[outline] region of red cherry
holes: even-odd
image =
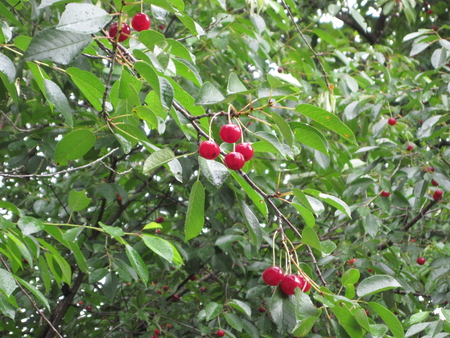
[[[217,330],[216,335],[218,337],[223,337],[225,336],[225,332],[222,330]]]
[[[431,15],[433,12],[433,10],[429,9],[431,10],[427,10],[426,13],[427,15]]]
[[[406,150],[409,151],[410,151],[414,148],[412,144],[409,144]]]
[[[277,286],[279,282],[280,282],[284,275],[284,272],[282,268],[277,266],[273,266],[268,268],[263,272],[262,277],[265,283],[271,286]]]
[[[300,276],[297,276],[300,281],[300,289],[304,292],[308,292],[310,290],[311,286],[312,285],[303,278],[305,277],[298,275]]]
[[[158,338],[158,335],[152,335],[152,338]]]
[[[236,152],[231,152],[226,155],[224,160],[226,165],[229,169],[235,170],[239,170],[240,169],[244,166],[245,162],[244,156],[240,153]]]
[[[159,329],[155,329],[154,332],[156,335],[160,335],[161,334]]]
[[[158,294],[162,294],[162,291],[161,290],[157,290],[156,291]]]
[[[389,197],[390,195],[390,193],[385,191],[382,191],[381,194],[382,197]]]
[[[370,313],[369,310],[365,310],[367,316],[369,316]]]
[[[79,305],[83,305],[85,303],[83,301],[79,301],[78,304]]]
[[[22,260],[24,264],[28,264],[29,263],[27,259],[23,258],[25,259]]]
[[[128,38],[130,34],[131,30],[128,24],[124,23],[122,23],[121,28],[121,32],[118,39],[118,42],[122,42],[128,39]],[[118,22],[114,22],[110,27],[109,30],[109,35],[111,38],[115,38],[118,33]]]
[[[131,286],[131,283],[126,283],[126,286]]]
[[[207,289],[207,288],[203,286],[200,288],[200,292],[202,292],[202,293],[208,290]]]
[[[431,183],[433,186],[438,186],[439,185],[438,182],[437,182],[433,179],[432,178]]]
[[[354,258],[352,259],[351,259],[348,261],[349,265],[353,265],[356,261],[356,259]]]
[[[199,155],[206,159],[212,160],[218,157],[220,153],[220,149],[218,145],[213,141],[205,141],[200,144],[199,149]]]
[[[441,198],[443,194],[443,191],[441,190],[436,190],[433,195],[433,199],[436,200],[442,199]]]
[[[426,260],[424,257],[418,257],[417,259],[417,263],[420,265],[424,265]]]
[[[148,30],[150,27],[151,23],[150,19],[147,14],[143,13],[136,13],[132,19],[131,24],[134,30],[139,31]]]
[[[423,170],[426,172],[430,172],[429,173],[435,172],[435,168],[431,166],[427,167]]]
[[[389,118],[388,120],[388,124],[392,126],[396,124],[397,122],[395,118]]]
[[[173,302],[177,302],[180,298],[180,296],[176,294],[174,295],[173,295],[171,299],[172,299]]]
[[[237,142],[240,138],[242,134],[241,129],[238,125],[229,123],[231,124],[229,124],[223,125],[220,130],[219,134],[222,140],[227,143],[233,143]]]
[[[191,276],[190,279],[191,281],[195,281],[197,278],[197,276],[195,275]]]
[[[166,291],[170,290],[169,289],[169,287],[167,286],[163,286],[163,290]]]
[[[88,305],[87,307],[86,305],[86,310],[89,311],[93,310],[92,309],[92,306]]]
[[[155,219],[154,222],[159,223],[165,222],[164,221],[164,217],[159,217]]]
[[[266,311],[266,309],[262,306],[261,305],[258,309],[259,312],[261,313],[265,313]]]
[[[156,234],[160,234],[161,233],[161,229],[157,228],[159,229],[156,229]]]
[[[162,30],[163,30],[167,27],[163,24],[159,24],[161,25],[158,25],[158,28]]]
[[[400,17],[399,16],[399,13],[395,13],[394,16],[396,18]]]
[[[281,289],[285,294],[289,295],[293,295],[295,294],[295,290],[296,288],[300,288],[301,289],[304,285],[297,275],[291,274],[287,274],[289,275],[286,275],[281,279],[280,284]]]
[[[411,242],[415,242],[415,239],[411,239]]]
[[[374,270],[370,268],[369,268],[366,270],[370,273],[374,273]]]
[[[254,154],[254,150],[251,144],[249,143],[244,142],[237,145],[236,144],[235,151],[239,153],[240,153],[244,156],[244,160],[247,162],[248,161],[252,158]]]

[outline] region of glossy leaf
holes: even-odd
[[[66,135],[57,143],[55,151],[55,161],[61,165],[67,165],[69,160],[75,160],[80,158],[86,154],[94,145],[96,139],[94,134],[92,131],[85,129],[79,129],[73,131]]]
[[[6,77],[10,83],[14,83],[16,73],[16,69],[13,63],[6,55],[0,54],[0,72],[2,72]]]
[[[42,230],[43,230],[44,226],[43,222],[41,220],[28,216],[24,216],[19,219],[18,224],[18,225],[22,232],[24,236],[30,235],[38,232]]]
[[[395,288],[402,287],[400,283],[392,277],[387,275],[376,275],[367,278],[361,281],[357,288],[357,293],[358,297],[362,297]]]
[[[12,277],[11,273],[4,269],[0,269],[0,289],[9,297],[13,292],[15,290],[17,286],[13,276]]]
[[[129,245],[125,245],[126,253],[129,260],[134,269],[144,284],[147,284],[148,280],[149,272],[147,267],[145,263],[141,257],[135,249]]]
[[[45,93],[46,97],[50,103],[54,106],[56,110],[62,113],[65,119],[67,124],[71,127],[73,127],[73,122],[72,111],[69,105],[67,98],[57,84],[50,80],[44,79],[44,83]]]
[[[81,70],[74,67],[70,67],[66,71],[77,86],[96,110],[101,111],[102,109],[102,99],[105,88],[104,84],[93,74],[87,71]]]
[[[257,251],[260,248],[262,239],[262,232],[260,224],[258,220],[252,211],[245,203],[246,202],[241,201],[240,206],[242,214],[252,239],[252,244],[256,247]]]
[[[176,251],[170,244],[169,242],[163,239],[156,236],[145,234],[141,237],[147,247],[158,255],[166,260],[171,264],[174,260],[175,262],[174,255],[174,251]]]
[[[202,230],[204,224],[205,192],[203,186],[200,181],[196,181],[192,187],[190,194],[188,207],[186,215],[185,232],[185,241],[187,241],[198,236]]]
[[[369,304],[383,320],[389,328],[395,338],[401,338],[405,337],[405,336],[402,325],[398,318],[390,311],[381,305],[375,302],[369,302]]]
[[[150,155],[145,161],[143,168],[143,174],[148,173],[157,168],[173,160],[175,156],[172,150],[168,149],[160,149],[162,150],[158,150]]]
[[[59,23],[56,27],[59,30],[72,32],[82,34],[92,34],[99,31],[111,20],[111,16],[104,10],[97,6],[85,3],[69,3],[62,14]]]

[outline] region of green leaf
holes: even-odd
[[[125,247],[127,256],[132,266],[138,275],[140,277],[144,284],[147,284],[149,275],[149,272],[146,265],[141,257],[134,248],[127,244]]]
[[[190,195],[189,199],[189,203],[186,215],[185,232],[185,240],[186,242],[191,239],[197,237],[203,229],[204,221],[205,195],[205,191],[200,181],[196,181],[193,185]]]
[[[203,83],[202,87],[201,87],[196,99],[195,102],[196,105],[206,105],[215,104],[221,102],[225,100],[225,98],[221,93],[212,83],[208,81]]]
[[[148,157],[144,163],[143,169],[143,173],[146,174],[155,169],[169,162],[175,158],[175,156],[172,150],[170,149],[162,149],[153,153]]]
[[[240,175],[233,171],[232,170],[231,174],[235,180],[239,183],[246,193],[250,198],[254,204],[262,214],[267,221],[268,211],[267,205],[264,199],[243,179]]]
[[[96,110],[101,111],[102,109],[102,104],[103,94],[105,91],[105,87],[103,83],[99,79],[99,78],[90,72],[71,67],[66,70],[67,74],[69,74],[72,80],[75,84],[80,90],[86,98],[93,106]]]
[[[50,80],[44,79],[45,96],[50,103],[55,107],[57,111],[61,112],[65,119],[67,124],[72,128],[73,126],[73,122],[72,111],[69,105],[67,98],[57,84]]]
[[[296,203],[291,203],[292,206],[298,211],[305,222],[306,226],[309,227],[313,227],[315,223],[315,218],[312,212],[311,213],[308,209],[301,205]]]
[[[247,303],[236,299],[233,299],[229,301],[226,304],[242,312],[248,316],[251,317],[251,308]]]
[[[72,32],[82,34],[91,34],[99,32],[107,23],[111,21],[111,16],[106,11],[95,5],[84,3],[68,3],[65,10],[62,14],[59,23],[56,27],[59,30]]]
[[[21,284],[33,294],[50,312],[50,306],[45,296],[34,286],[25,281],[20,278],[16,276],[17,281]]]
[[[216,317],[222,312],[223,308],[222,304],[219,304],[215,302],[211,302],[206,305],[205,310],[206,316],[206,320],[209,321],[214,318]]]
[[[351,211],[347,204],[345,202],[338,198],[327,194],[322,193],[319,191],[312,189],[306,189],[302,191],[313,196],[318,197],[325,202],[341,211],[351,218]]]
[[[332,46],[337,47],[337,42],[335,37],[330,35],[329,33],[324,30],[316,28],[312,30],[320,39],[327,42],[332,45]],[[333,6],[331,5],[330,5],[328,6]],[[333,13],[332,15],[334,16]]]
[[[255,136],[266,143],[267,143],[275,148],[279,154],[281,154],[284,158],[289,153],[286,148],[282,145],[275,135],[263,131],[259,131],[255,133]]]
[[[360,271],[357,269],[356,269],[353,268],[348,270],[342,275],[341,282],[344,285],[352,285],[356,284],[359,280],[360,276]]]
[[[369,306],[377,313],[386,324],[389,328],[395,338],[401,338],[405,337],[403,328],[401,323],[397,317],[396,315],[395,315],[390,311],[381,305],[375,302],[368,302]]]
[[[324,240],[326,241],[321,241],[322,255],[325,256],[330,255],[337,247],[337,245],[333,242],[330,240]]]
[[[364,19],[364,18],[361,14],[356,8],[352,7],[351,7],[350,11],[351,15],[364,31],[368,30],[367,29],[367,24]]]
[[[172,59],[173,63],[175,64],[176,68],[177,75],[181,76],[191,81],[196,85],[199,87],[203,84],[203,82],[198,70],[195,66],[187,60],[181,59]]]
[[[8,300],[8,298],[2,293],[0,293],[0,313],[14,320],[15,316],[16,310],[11,304]]]
[[[44,225],[42,221],[38,219],[28,216],[24,216],[19,219],[18,224],[18,225],[22,232],[24,236],[27,236],[31,234],[36,233],[44,229]]]
[[[204,35],[205,33],[201,26],[194,21],[191,17],[184,13],[178,11],[174,13],[180,21],[186,26],[193,35]]]
[[[104,229],[106,233],[114,237],[121,237],[125,235],[124,231],[121,228],[112,226],[108,226],[101,222],[98,222],[99,225]]]
[[[201,171],[205,176],[211,184],[218,188],[226,181],[230,174],[230,172],[222,163],[212,160],[207,160],[200,156],[199,155],[198,160],[200,165]]]
[[[230,73],[229,78],[228,76],[227,93],[228,94],[243,93],[247,92],[247,89],[240,80],[238,76],[234,73]]]
[[[1,215],[0,216],[0,228],[7,229],[11,229],[15,228],[15,227],[14,223],[11,222],[5,218]],[[2,207],[1,204],[0,207]]]
[[[431,43],[427,42],[420,42],[418,43],[413,45],[413,46],[409,55],[411,57],[417,55],[423,51],[431,45]]]
[[[243,327],[242,319],[237,315],[236,314],[227,312],[223,314],[224,317],[227,322],[231,327],[240,332],[242,331]]]
[[[169,242],[159,237],[147,234],[143,234],[141,237],[147,247],[155,253],[166,260],[171,264],[174,260],[174,252],[173,248]]]
[[[295,196],[300,202],[303,206],[307,208],[309,211],[313,213],[314,211],[308,199],[304,193],[303,192],[303,191],[297,188],[295,188],[294,187],[293,192]]]
[[[249,230],[250,236],[252,240],[252,244],[256,247],[257,251],[260,248],[262,239],[262,232],[260,224],[258,220],[250,208],[246,205],[244,201],[240,201],[240,208],[243,215],[245,221]]]
[[[345,139],[352,143],[356,145],[357,143],[354,135],[350,128],[349,128],[335,115],[323,109],[307,104],[301,104],[296,107],[295,110],[305,116],[311,119],[323,127],[332,131],[336,133]]]
[[[274,323],[277,325],[278,331],[282,336],[286,331],[290,332],[295,326],[297,322],[295,317],[297,305],[295,301],[296,298],[291,296],[287,296],[281,291],[280,287],[277,287],[274,292],[270,301],[269,306],[270,312],[272,316]]]
[[[447,51],[443,48],[439,49],[436,49],[433,53],[431,59],[431,63],[435,69],[437,69],[445,65],[446,64],[447,56]]]
[[[54,27],[49,27],[37,33],[33,38],[30,44],[24,54],[24,61],[30,61],[37,60],[42,61],[47,60],[66,65],[68,64],[88,46],[92,40],[91,36],[88,34],[79,34],[71,32],[66,32],[58,30]]]
[[[77,191],[73,189],[72,189],[69,194],[68,202],[70,209],[71,207],[72,212],[79,211],[85,209],[90,203],[92,199],[91,199],[86,196],[86,192],[84,189],[81,191]]]
[[[22,24],[16,17],[13,13],[15,12],[13,11],[12,11],[5,6],[1,1],[0,3],[0,16],[2,16],[6,18],[12,23],[17,26],[23,28],[23,26]]]
[[[138,40],[143,43],[146,47],[152,50],[154,49],[155,45],[162,45],[166,40],[163,34],[160,33],[154,30],[146,30],[139,33],[139,35]]]
[[[79,129],[71,132],[66,135],[57,143],[55,151],[55,161],[59,165],[67,165],[69,160],[75,160],[80,158],[86,154],[94,145],[96,140],[95,134],[91,131],[86,129]]]
[[[142,230],[151,229],[162,228],[161,224],[159,223],[153,222],[149,222],[151,223],[146,224],[143,228]]]
[[[322,250],[321,246],[320,241],[315,231],[310,227],[306,227],[302,232],[302,240],[303,244],[308,245],[316,249],[321,252]]]
[[[340,323],[351,338],[361,338],[364,336],[360,326],[355,317],[346,307],[344,304],[338,304],[330,310],[335,314],[338,319]]]
[[[13,83],[15,79],[16,73],[16,69],[13,63],[6,55],[2,54],[0,54],[0,72],[2,72],[6,77],[10,83]]]
[[[289,147],[292,147],[294,136],[293,138],[293,133],[288,123],[281,116],[274,112],[273,111],[271,116],[274,121],[280,130]]]
[[[72,271],[70,266],[67,261],[63,258],[56,248],[41,238],[37,238],[37,241],[51,253],[51,254],[46,253],[46,257],[48,262],[49,267],[52,271],[55,278],[59,278],[53,265],[53,261],[56,261],[59,267],[62,274],[61,277],[62,281],[66,282],[70,286],[72,283]],[[58,236],[61,236],[60,232]]]
[[[375,275],[365,279],[358,285],[357,289],[357,293],[358,297],[362,297],[398,287],[402,287],[400,283],[392,277],[387,275]]]
[[[290,125],[293,130],[293,134],[296,140],[299,142],[319,151],[327,155],[328,155],[327,142],[324,136],[315,128],[299,122],[291,122]]]
[[[13,292],[17,286],[15,281],[11,273],[4,269],[0,269],[0,290],[1,290],[9,297]]]

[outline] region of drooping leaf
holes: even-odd
[[[310,126],[306,124],[298,122],[291,122],[290,125],[293,130],[293,134],[295,138],[298,142],[302,143],[327,155],[328,153],[327,146],[327,142],[325,138],[317,129]]]
[[[166,260],[171,264],[174,260],[174,252],[173,248],[168,241],[159,237],[147,234],[145,234],[141,237],[147,247],[158,255]]]
[[[210,302],[205,306],[206,320],[209,321],[212,319],[216,317],[222,312],[223,308],[222,304],[221,304],[214,302]]]
[[[273,111],[271,116],[274,121],[280,130],[289,147],[292,147],[293,143],[293,139],[294,139],[292,130],[288,123],[281,116],[274,112]]]
[[[144,284],[147,284],[148,280],[149,272],[147,267],[145,263],[142,258],[134,248],[127,244],[125,247],[127,256],[131,264],[138,275],[141,279]]]
[[[361,297],[381,292],[387,290],[399,287],[402,287],[400,283],[392,277],[388,275],[376,275],[367,278],[361,281],[357,288],[357,293],[358,297]]]
[[[9,297],[15,289],[17,286],[15,281],[11,273],[4,269],[0,268],[0,290],[1,290]]]
[[[211,160],[207,160],[200,156],[198,158],[201,169],[201,171],[212,184],[218,188],[226,181],[230,174],[230,171],[221,163],[217,161]]]
[[[382,319],[386,324],[389,328],[393,335],[397,338],[401,338],[405,337],[404,331],[401,323],[397,316],[387,309],[381,305],[375,302],[370,302],[368,303]]]
[[[108,226],[101,222],[99,222],[99,225],[104,229],[106,233],[114,237],[120,237],[125,235],[124,231],[121,228],[113,226]]]
[[[185,240],[186,242],[191,239],[197,237],[203,229],[204,221],[205,196],[205,192],[203,186],[200,181],[196,181],[192,187],[189,199],[189,203],[186,215],[185,232]]]
[[[0,72],[2,72],[6,77],[10,83],[13,83],[15,79],[16,73],[16,69],[13,63],[6,55],[2,54],[0,54]]]
[[[68,99],[62,91],[57,84],[50,80],[44,79],[45,95],[49,102],[54,106],[56,110],[62,113],[65,119],[67,124],[71,127],[73,127],[73,122],[72,111],[69,105]]]
[[[243,215],[245,221],[249,230],[250,236],[251,236],[253,245],[255,246],[258,251],[259,249],[261,244],[262,236],[262,232],[261,228],[260,223],[250,208],[246,205],[244,201],[240,201],[240,208]]]
[[[313,196],[318,197],[325,202],[336,208],[344,213],[349,217],[351,218],[351,211],[347,204],[345,202],[338,198],[321,192],[313,189],[305,189],[304,192]]]
[[[320,252],[322,251],[321,244],[316,232],[310,227],[305,227],[303,231],[302,232],[302,240],[303,244],[308,245],[316,249]]]
[[[195,102],[196,105],[206,105],[215,104],[223,101],[225,98],[217,88],[211,83],[207,81],[203,83],[202,87],[201,87],[196,99]]]
[[[21,284],[27,289],[50,311],[50,306],[46,297],[33,285],[32,285],[26,281],[16,276],[15,278],[19,281],[20,285]]]

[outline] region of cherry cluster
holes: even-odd
[[[138,32],[149,29],[151,24],[151,20],[147,14],[141,12],[134,15],[131,22],[132,28]],[[122,22],[120,34],[118,38],[118,42],[122,42],[128,39],[130,35],[131,31],[130,26],[126,23]],[[109,29],[109,35],[112,39],[116,37],[118,33],[118,22],[114,22]]]
[[[242,168],[246,162],[253,158],[254,150],[251,144],[243,141],[235,146],[233,151],[226,154],[224,161],[226,166],[230,169],[234,170],[238,170]],[[241,138],[242,134],[241,128],[235,124],[229,123],[221,127],[219,134],[223,142],[234,144]],[[201,143],[199,147],[199,155],[206,159],[212,160],[218,157],[220,153],[220,148],[216,142],[212,140],[208,140]]]
[[[281,289],[285,294],[290,295],[295,295],[295,288],[299,288],[304,292],[310,291],[311,285],[304,277],[300,275],[290,274],[285,275],[283,270],[281,267],[273,266],[266,269],[263,273],[262,277],[265,283],[271,286],[277,286],[279,283]]]

